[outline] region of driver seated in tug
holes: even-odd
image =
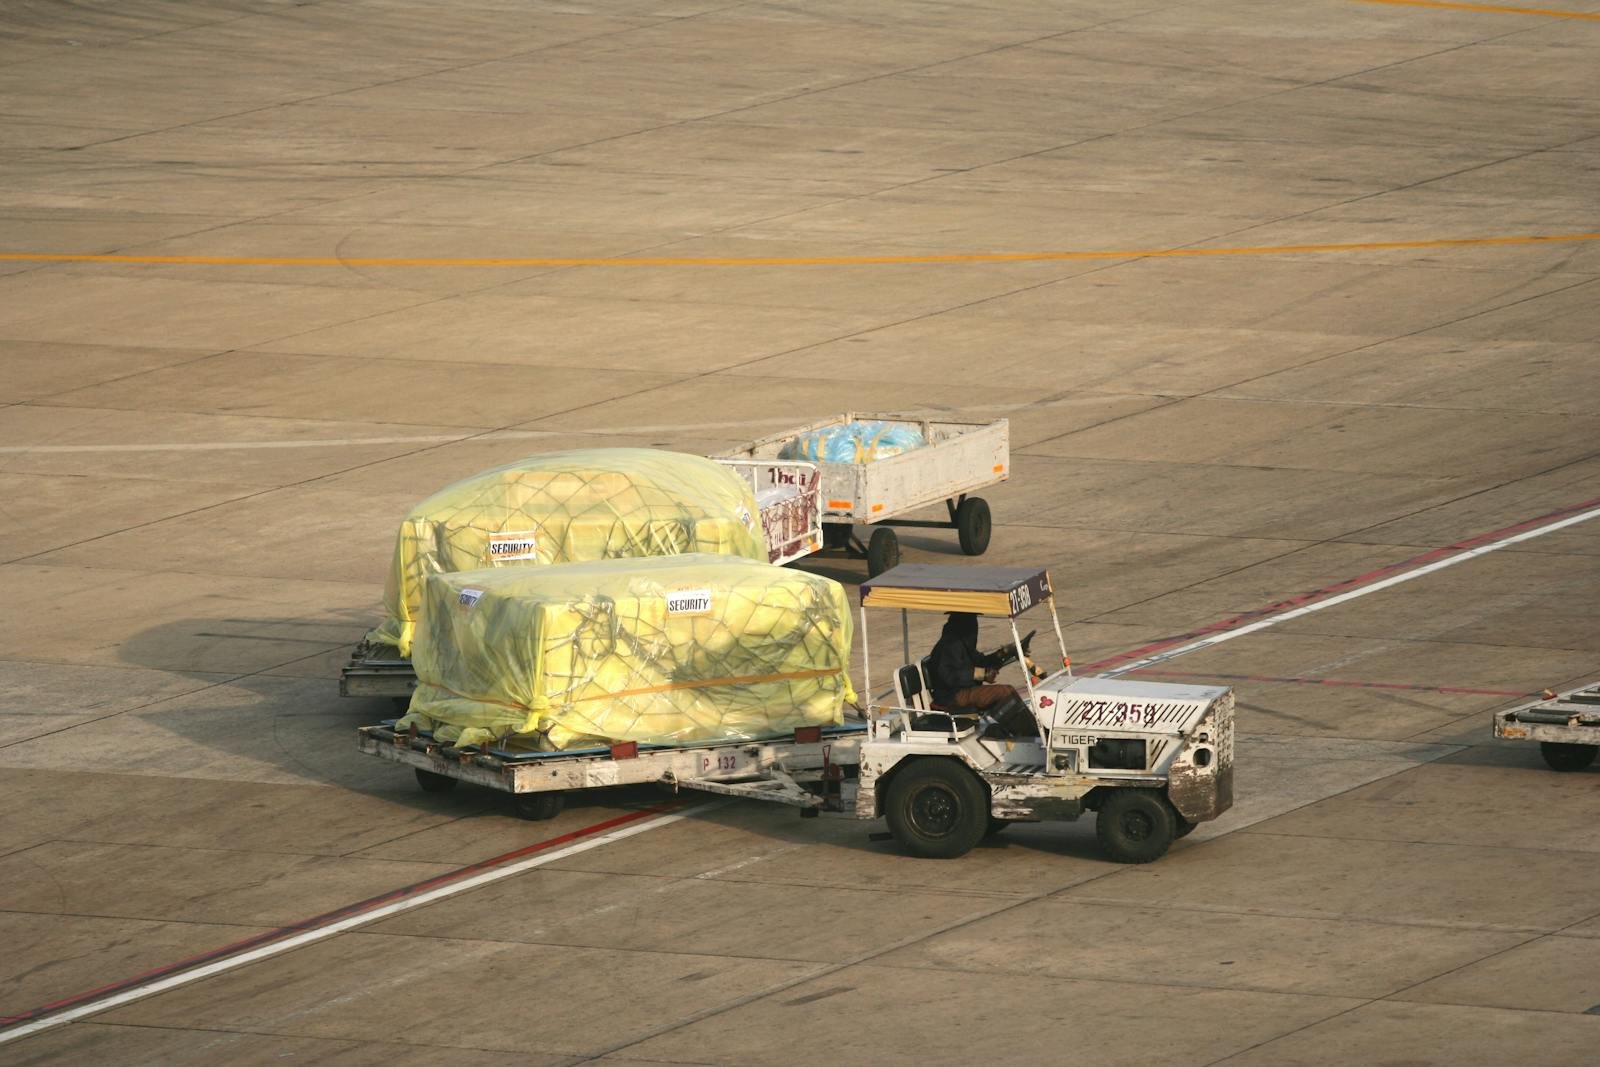
[[[973,711],[988,715],[993,724],[985,732],[985,736],[995,738],[1038,738],[1037,726],[1030,707],[1013,686],[995,683],[998,671],[1015,657],[1008,648],[985,654],[977,649],[978,617],[970,612],[951,612],[929,657],[928,677],[933,709],[946,712]],[[1036,682],[1042,675],[1030,659],[1025,664]]]

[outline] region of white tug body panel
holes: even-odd
[[[881,783],[907,758],[955,757],[976,772],[989,789],[992,816],[1001,820],[1071,819],[1097,802],[1089,794],[1111,787],[1160,788],[1185,820],[1195,823],[1214,818],[1232,805],[1234,699],[1231,688],[1068,676],[1062,673],[1033,686],[1033,705],[1043,741],[983,738],[981,728],[942,728],[948,720],[938,715],[936,728],[879,730],[861,744],[856,814],[867,819],[883,813]]]
[[[1229,691],[1226,687],[1185,685],[1087,677],[1059,677],[1036,686],[1036,714],[1044,731],[1077,733],[1113,730],[1121,734],[1162,735],[1181,736],[1192,727],[1214,702]]]

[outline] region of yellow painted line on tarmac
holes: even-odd
[[[1477,12],[1511,14],[1557,18],[1600,21],[1600,13],[1568,11],[1505,5],[1452,2],[1448,0],[1356,0],[1356,2],[1397,6],[1408,6]]]
[[[92,262],[97,263],[304,266],[425,267],[565,267],[778,266],[1009,263],[1149,258],[1200,258],[1209,257],[1552,244],[1600,241],[1600,232],[1497,236],[1445,239],[1201,248],[1042,251],[1038,252],[769,257],[515,257],[493,258],[417,257],[300,257],[100,254],[82,253],[0,252],[0,261],[27,262]]]

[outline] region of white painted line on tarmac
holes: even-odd
[[[136,453],[356,447],[379,445],[400,445],[469,442],[473,443],[569,436],[633,436],[766,426],[774,421],[768,419],[655,426],[630,425],[625,427],[536,430],[503,430],[441,434],[263,440],[62,445],[26,445],[0,446],[0,454]]]
[[[541,852],[526,859],[379,906],[254,949],[111,994],[0,1032],[0,1045],[138,1000],[201,980],[326,939],[353,928],[504,879],[547,864],[680,821],[691,812],[682,811],[627,825],[549,852]],[[706,804],[692,810],[699,812],[706,810]]]
[[[477,431],[465,430],[460,433],[266,440],[83,444],[73,445],[26,444],[0,446],[0,455],[104,453],[137,453],[357,447],[379,445],[431,444],[461,442],[489,442],[567,436],[637,436],[704,432],[710,430],[763,428],[785,421],[781,417],[686,423],[605,427]],[[1055,400],[967,405],[959,411],[928,410],[923,417],[959,419],[964,411],[1005,412],[1028,407],[1048,408],[1077,402],[1068,398]]]
[[[292,439],[260,441],[150,443],[71,445],[38,445],[0,446],[0,454],[136,453],[356,447],[378,445],[432,443],[446,443],[473,439],[471,434],[433,434],[399,436]],[[480,440],[526,438],[556,436],[553,432],[507,431],[476,438]]]
[[[1099,677],[1112,677],[1149,667],[1333,607],[1471,560],[1490,553],[1600,517],[1599,506],[1461,552],[1339,595],[1277,614],[1247,625],[1208,636],[1178,647],[1148,656],[1100,673]]]

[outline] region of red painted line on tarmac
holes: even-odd
[[[1267,683],[1281,683],[1388,690],[1510,697],[1522,697],[1539,696],[1539,691],[1528,692],[1499,689],[1368,681],[1305,677],[1286,677],[1244,674],[1195,672],[1152,668],[1141,668],[1131,673],[1179,677]]]
[[[0,1017],[0,1027],[7,1027],[26,1022],[198,966],[305,931],[316,929],[396,900],[406,898],[537,853],[680,808],[683,804],[672,802],[621,815],[544,840],[285,926],[271,930],[105,985],[50,1002],[22,1012]]]
[[[1600,13],[1567,11],[1555,9],[1480,3],[1456,2],[1452,0],[1357,0],[1359,2],[1474,12],[1514,14],[1518,15],[1583,20],[1600,20]]]
[[[1359,588],[1455,554],[1600,505],[1600,496],[1471,537],[1324,587],[1281,600],[1247,612],[1220,620],[1188,632],[1164,638],[1140,647],[1082,666],[1079,671],[1088,674],[1147,656],[1208,635],[1235,629],[1265,617]]]

